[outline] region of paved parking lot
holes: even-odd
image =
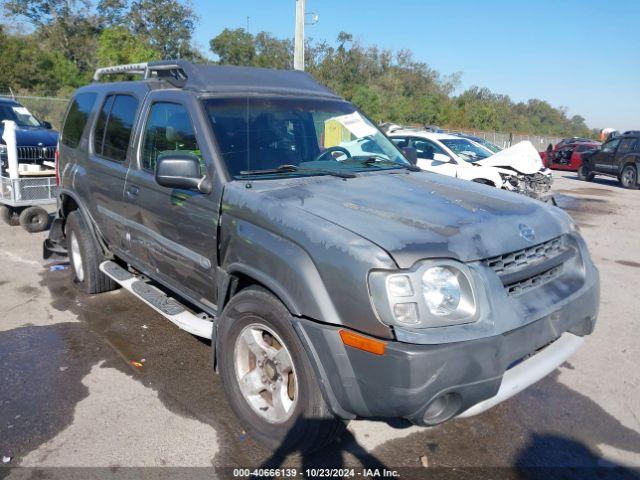
[[[69,269],[56,270],[40,259],[43,234],[28,234],[21,229],[0,224],[0,456],[12,458],[4,466],[60,467],[193,466],[239,467],[312,465],[317,466],[458,467],[562,466],[581,467],[640,467],[640,332],[638,316],[640,309],[640,230],[638,226],[640,191],[622,190],[614,180],[598,179],[592,183],[581,182],[571,173],[556,173],[554,186],[559,202],[579,223],[601,274],[602,290],[601,311],[596,331],[570,361],[546,379],[507,402],[475,418],[453,421],[431,429],[414,427],[402,421],[353,421],[341,441],[327,451],[306,457],[275,458],[245,435],[230,409],[217,379],[209,367],[209,345],[177,328],[123,290],[91,297],[78,292],[71,286]],[[131,366],[131,361],[142,362],[142,369]]]

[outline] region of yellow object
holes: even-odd
[[[324,140],[323,147],[328,148],[339,145],[345,141],[351,140],[351,133],[341,123],[334,119],[330,119],[325,122]]]

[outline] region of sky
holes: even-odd
[[[306,27],[306,36],[316,40],[325,39],[334,42],[340,30],[348,32],[365,45],[373,45],[394,50],[410,48],[416,58],[445,75],[461,71],[461,89],[475,85],[508,95],[516,102],[538,97],[557,107],[566,106],[569,115],[582,115],[591,128],[613,127],[621,131],[640,128],[640,0],[509,0],[395,0],[307,0],[307,11],[319,14],[319,23]],[[225,28],[246,28],[249,15],[249,32],[266,31],[280,38],[294,37],[295,0],[192,0],[193,7],[200,18],[194,40],[203,51],[208,51],[209,41]]]

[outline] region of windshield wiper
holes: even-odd
[[[409,164],[401,164],[385,158],[373,155],[366,158],[360,162],[365,165],[375,165],[381,163],[385,164],[389,164],[400,168],[404,168],[414,172],[418,172],[423,171],[415,165]]]
[[[298,172],[307,173],[325,174],[341,178],[354,178],[358,175],[348,172],[342,172],[330,170],[318,169],[301,168],[295,165],[288,164],[284,164],[272,169],[245,170],[240,172],[240,175],[245,176],[265,174],[292,173]]]

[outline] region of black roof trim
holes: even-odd
[[[175,87],[205,93],[265,93],[311,95],[337,99],[341,98],[326,87],[319,83],[309,74],[304,72],[291,70],[279,70],[263,68],[238,66],[227,66],[203,64],[196,64],[183,60],[165,60],[130,66],[138,68],[134,73],[140,74],[143,70],[145,81],[156,79],[165,81]],[[111,68],[121,68],[126,66],[104,68],[105,72]]]

